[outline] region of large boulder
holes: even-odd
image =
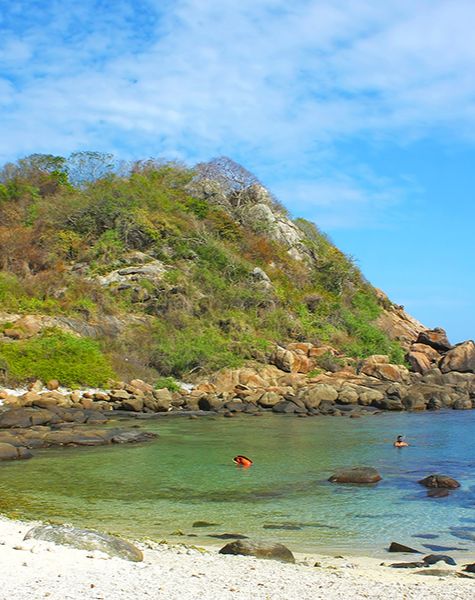
[[[294,563],[295,559],[291,551],[284,545],[277,543],[270,543],[247,540],[236,540],[225,545],[219,552],[221,554],[252,556],[259,558],[273,559],[285,562]]]
[[[138,548],[129,542],[115,536],[94,531],[74,528],[66,525],[42,525],[33,528],[27,532],[24,538],[25,540],[34,539],[45,541],[67,546],[82,550],[93,551],[100,551],[112,557],[116,557],[131,561],[138,562],[143,560],[143,554]]]
[[[20,446],[20,447],[15,446],[9,443],[0,443],[0,461],[12,460],[32,458],[32,454],[25,448]]]
[[[259,398],[258,403],[261,407],[266,408],[271,408],[273,407],[282,401],[282,397],[277,392],[268,391],[270,392],[266,392]]]
[[[420,352],[411,351],[407,354],[406,358],[411,367],[412,371],[423,374],[427,373],[432,368],[432,364],[428,356],[424,353]]]
[[[426,410],[428,402],[426,400],[423,394],[417,391],[412,391],[410,389],[408,394],[402,401],[402,402],[407,411],[413,411]],[[432,408],[436,408],[435,406]]]
[[[286,349],[279,346],[277,346],[272,354],[269,361],[280,369],[287,372],[291,372],[294,370],[295,354],[289,350]]]
[[[368,406],[380,400],[384,400],[384,393],[379,390],[374,389],[364,386],[355,386],[359,396],[358,401],[359,405]]]
[[[379,482],[382,478],[376,469],[371,467],[353,467],[351,468],[344,468],[339,470],[329,478],[329,481],[333,483],[343,483],[366,484],[371,484]]]
[[[408,369],[402,365],[391,364],[384,362],[374,362],[374,360],[369,360],[377,357],[368,357],[370,358],[365,360],[361,369],[361,373],[365,375],[386,381],[399,382],[406,381],[408,377]]]
[[[203,397],[198,400],[198,409],[206,411],[216,411],[222,407],[223,403],[222,399],[215,394],[210,394]]]
[[[475,343],[470,340],[459,344],[450,350],[449,350],[439,363],[440,370],[444,373],[452,371],[475,373]]]
[[[395,411],[402,411],[406,408],[401,399],[388,397],[381,400],[372,402],[372,405],[382,410]]]
[[[134,412],[142,412],[144,405],[144,401],[142,397],[130,397],[127,399],[122,400],[121,406],[122,410]]]
[[[307,354],[308,350],[304,351],[299,348],[293,350],[287,349],[277,346],[270,357],[270,362],[281,370],[286,372],[307,373],[311,370],[314,364],[312,360],[308,358]]]
[[[359,398],[358,391],[354,387],[346,385],[342,387],[338,394],[338,403],[343,404],[356,404]]]
[[[34,425],[41,425],[60,422],[61,420],[56,414],[48,410],[28,408],[15,408],[6,411],[0,414],[0,428],[25,428]]]
[[[413,343],[410,348],[410,351],[424,354],[428,358],[431,363],[436,363],[441,359],[441,354],[436,350],[432,347],[426,344],[417,343]]]
[[[456,399],[452,406],[453,409],[458,410],[469,410],[473,408],[472,400],[468,394],[464,395],[462,395]]]
[[[448,476],[436,474],[433,474],[417,482],[429,488],[438,488],[455,489],[460,487],[460,483],[454,479]]]
[[[420,332],[417,338],[416,343],[420,344],[424,344],[430,346],[436,350],[440,352],[445,352],[451,349],[452,346],[448,340],[447,335],[444,329],[440,328],[435,328],[431,330],[427,330]]]
[[[336,389],[330,385],[326,384],[317,384],[301,389],[298,395],[298,399],[302,401],[308,409],[315,409],[319,407],[322,402],[335,402],[338,397],[338,393]]]
[[[407,393],[402,401],[408,410],[424,410],[424,408],[432,409],[447,407],[451,407],[455,401],[455,397],[452,389],[446,386],[434,385],[427,383],[413,384],[407,389]]]

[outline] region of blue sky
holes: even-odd
[[[75,150],[108,150],[123,158],[169,157],[194,162],[225,154],[244,165],[258,176],[294,214],[315,221],[346,252],[355,257],[368,279],[428,326],[445,326],[453,343],[475,336],[474,294],[475,152],[475,3],[471,0],[293,0],[113,0],[14,0],[0,7],[0,164],[36,151],[66,155]]]

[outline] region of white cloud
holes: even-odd
[[[413,197],[417,198],[418,189],[408,181],[402,182],[398,185],[391,181],[360,170],[359,174],[350,175],[336,172],[325,175],[318,174],[311,180],[288,181],[275,187],[276,194],[297,217],[304,212],[309,219],[319,224],[323,229],[390,228],[392,223],[399,223],[406,218],[401,212],[399,206],[410,188]]]
[[[0,85],[0,102],[5,108],[0,115],[0,160],[35,151],[66,153],[82,148],[94,148],[138,156],[167,154],[198,161],[225,152],[260,172],[267,172],[269,165],[293,165],[293,177],[301,177],[305,183],[292,185],[292,201],[301,207],[311,196],[332,224],[337,211],[327,207],[358,206],[352,223],[379,223],[384,209],[402,197],[401,184],[385,181],[377,185],[353,172],[351,176],[307,175],[315,166],[315,155],[320,157],[335,143],[357,136],[374,139],[390,136],[403,141],[439,133],[473,137],[475,133],[475,80],[472,76],[475,64],[475,40],[471,31],[475,16],[475,3],[464,0],[385,0],[354,0],[349,3],[336,0],[301,0],[291,3],[280,0],[241,0],[117,1],[112,12],[94,0],[71,6],[55,0],[47,0],[31,12],[31,18],[24,24],[18,14],[0,23],[5,33],[0,51],[0,65],[5,76]],[[29,3],[16,2],[10,11],[22,4],[22,14]],[[281,187],[284,203],[290,195]]]

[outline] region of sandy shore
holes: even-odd
[[[30,600],[44,598],[52,600],[84,599],[105,600],[156,599],[171,600],[222,599],[247,600],[279,600],[387,598],[394,600],[425,599],[429,600],[470,599],[475,596],[475,580],[451,577],[425,576],[380,566],[380,560],[360,557],[343,558],[296,555],[298,563],[294,565],[245,557],[219,555],[216,549],[203,551],[183,546],[169,546],[152,543],[138,545],[144,550],[144,562],[136,563],[109,557],[101,553],[81,551],[34,540],[23,541],[24,534],[35,524],[13,521],[0,516],[0,599]],[[451,569],[442,562],[433,568]],[[394,555],[396,560],[412,560]],[[468,562],[472,562],[473,556],[467,557]],[[313,566],[317,560],[321,567]]]

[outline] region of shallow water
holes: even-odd
[[[22,518],[39,518],[96,528],[136,538],[179,540],[188,543],[224,543],[213,534],[236,533],[282,542],[294,550],[319,552],[329,550],[376,555],[393,540],[428,550],[426,544],[475,551],[475,411],[452,411],[448,412],[383,414],[356,419],[334,417],[300,418],[266,414],[260,418],[244,415],[232,419],[214,418],[164,418],[130,423],[160,433],[156,441],[142,445],[36,451],[34,460],[1,464],[0,511]],[[326,481],[336,468],[355,465],[375,466],[384,478],[377,486],[334,485]],[[416,482],[434,471],[452,476],[462,482],[462,488],[441,499],[427,498],[426,490]],[[236,468],[231,459],[237,454],[245,454],[255,461],[251,469]],[[412,446],[396,450],[391,444],[397,434],[404,434]],[[207,521],[217,525],[201,528],[193,527],[194,521]]]

